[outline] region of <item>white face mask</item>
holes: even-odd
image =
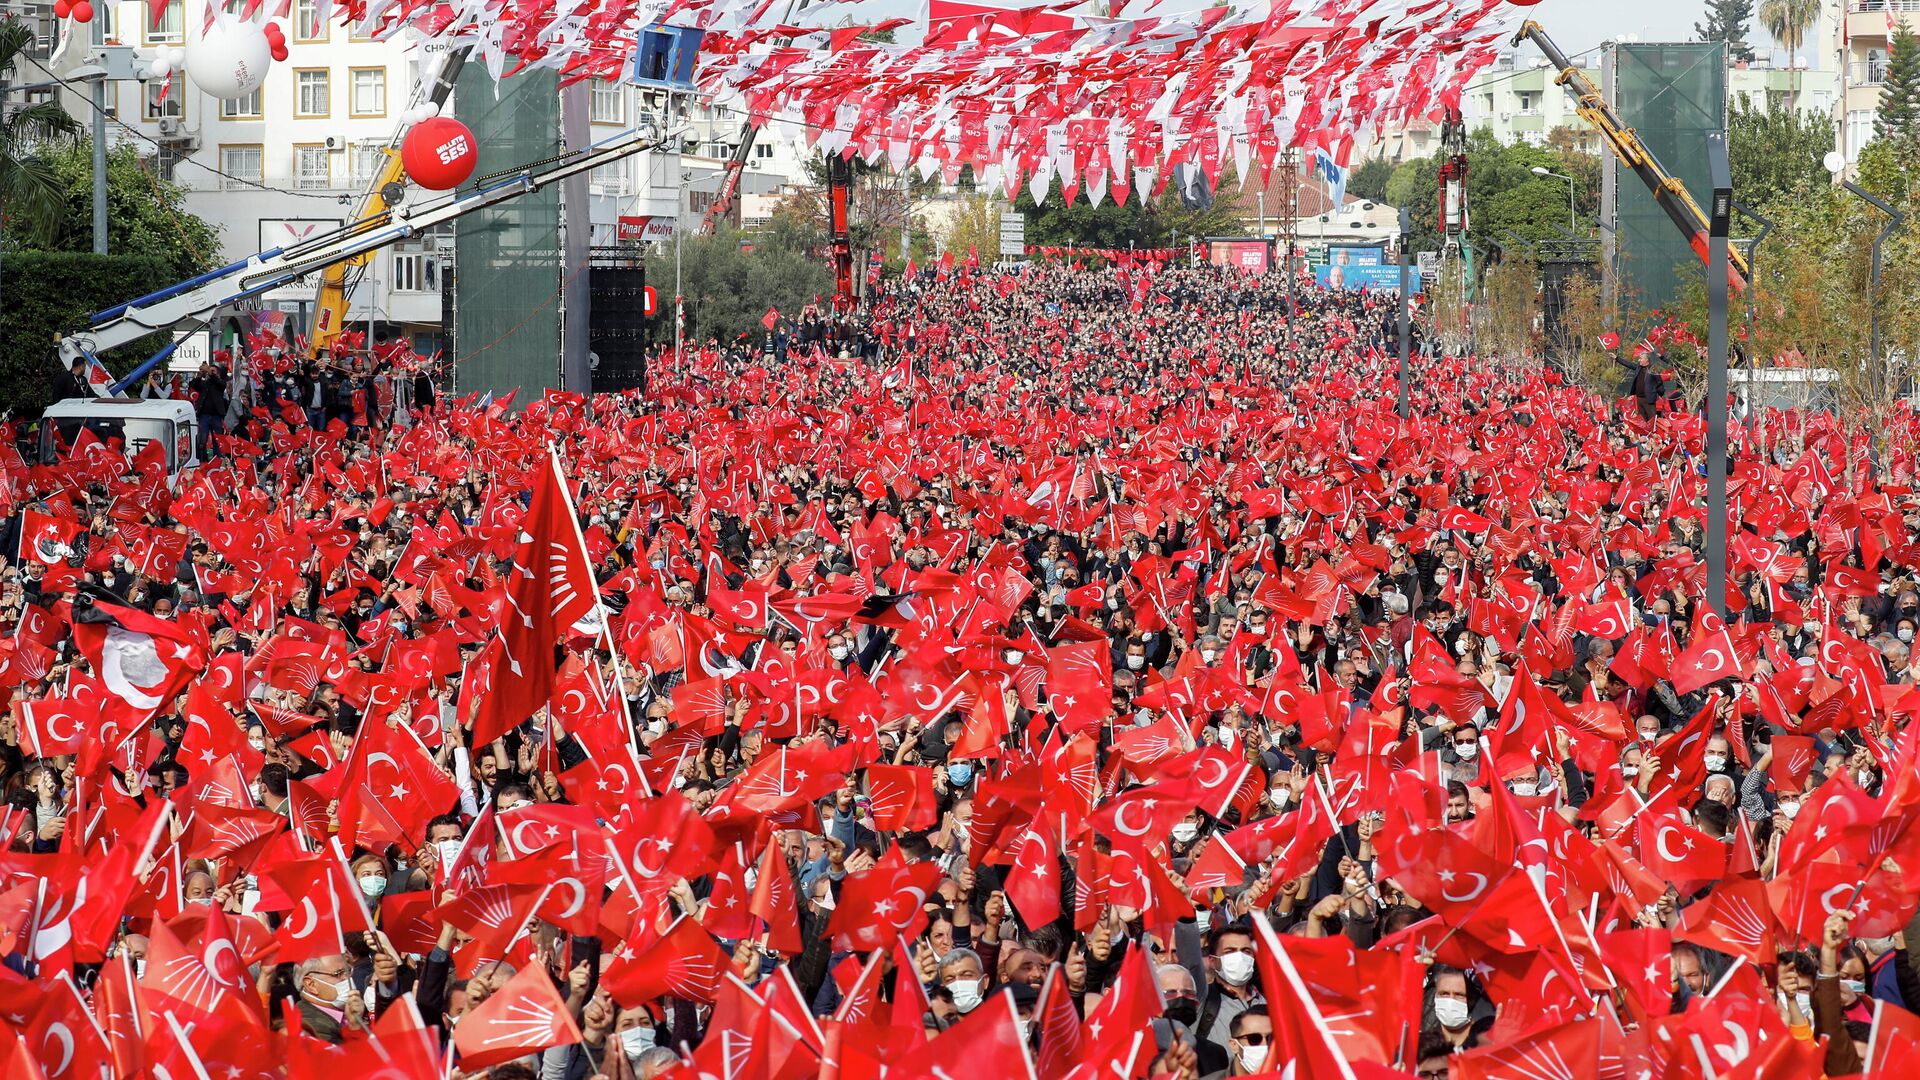
[[[836,645],[829,648],[830,656],[837,661],[844,660],[850,655],[851,651],[846,645]]]
[[[1009,649],[1004,651],[1004,661],[1010,665],[1018,665],[1024,660],[1024,652],[1016,649]]]
[[[1281,808],[1286,805],[1291,796],[1291,788],[1283,786],[1271,788],[1269,792],[1269,800],[1274,807]]]
[[[1452,998],[1436,998],[1433,1003],[1436,1020],[1442,1027],[1456,1030],[1467,1025],[1470,1017],[1470,1011],[1467,1002]]]
[[[1800,809],[1800,805],[1798,801],[1786,801],[1784,800],[1779,803],[1779,807],[1782,813],[1790,820],[1796,817]]]
[[[1256,968],[1256,960],[1252,954],[1235,952],[1220,958],[1219,969],[1222,980],[1229,985],[1237,987],[1246,985],[1252,978]]]
[[[1209,649],[1201,649],[1200,654],[1204,663],[1211,664],[1217,659],[1218,655],[1217,650]]]
[[[1723,772],[1727,765],[1727,758],[1723,755],[1704,755],[1705,768],[1711,772]]]
[[[1142,655],[1128,655],[1125,659],[1127,668],[1131,670],[1139,670],[1145,667],[1145,657]]]
[[[457,840],[444,840],[435,842],[436,854],[443,873],[449,868],[453,866],[457,859],[463,843]]]
[[[983,999],[982,992],[985,979],[959,980],[949,984],[947,988],[953,999],[956,1008],[964,1014],[970,1012],[981,1004]]]
[[[1240,1053],[1240,1062],[1243,1068],[1252,1074],[1263,1070],[1270,1049],[1267,1045],[1255,1046],[1248,1045],[1241,1048]]]
[[[1528,782],[1518,782],[1509,786],[1513,795],[1528,797],[1538,795],[1538,783]]]
[[[1795,1005],[1803,1018],[1811,1021],[1812,1015],[1811,993],[1796,993],[1794,997]]]
[[[1874,780],[1874,773],[1869,770],[1856,770],[1856,784],[1863,789],[1871,786]]]
[[[663,735],[668,731],[668,723],[666,719],[662,718],[653,718],[648,720],[646,726],[648,731],[656,736]]]
[[[1454,748],[1457,757],[1461,760],[1472,760],[1476,758],[1479,748],[1477,742],[1467,744],[1456,744]]]
[[[622,1050],[628,1058],[630,1063],[655,1045],[655,1028],[645,1025],[640,1025],[620,1031],[619,1036]]]
[[[1172,827],[1171,836],[1176,842],[1187,843],[1195,839],[1198,834],[1198,826],[1189,822],[1179,822]]]

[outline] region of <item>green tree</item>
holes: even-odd
[[[1065,200],[1056,177],[1044,203],[1036,206],[1024,187],[1014,206],[1027,216],[1027,243],[1035,245],[1123,249],[1128,247],[1151,248],[1174,246],[1190,236],[1236,236],[1246,233],[1242,196],[1231,172],[1222,174],[1216,181],[1212,206],[1203,210],[1187,210],[1171,187],[1158,200],[1144,201],[1134,196],[1123,206],[1106,197],[1098,207],[1090,205],[1083,191],[1070,205]]]
[[[43,245],[60,223],[62,184],[48,162],[48,151],[78,128],[73,119],[53,100],[8,108],[9,103],[0,97],[0,197],[0,223],[6,231],[0,245]],[[26,67],[19,62],[34,41],[32,27],[18,19],[0,20],[0,82],[19,81]]]
[[[959,195],[956,205],[948,218],[942,242],[944,250],[963,256],[969,248],[974,248],[982,262],[991,262],[998,257],[1000,234],[1000,204],[981,191]]]
[[[730,342],[743,335],[757,341],[765,331],[762,320],[770,307],[793,318],[805,305],[828,296],[833,290],[832,274],[822,259],[793,243],[801,234],[793,230],[771,228],[747,234],[725,226],[714,234],[682,239],[682,277],[690,340]],[[671,336],[671,316],[669,312],[667,334]]]
[[[1890,44],[1888,64],[1876,121],[1876,133],[1880,138],[1903,141],[1909,144],[1920,142],[1920,36],[1907,30],[1902,22]]]
[[[1694,30],[1697,39],[1703,42],[1727,42],[1731,60],[1751,62],[1755,57],[1754,51],[1746,40],[1754,10],[1752,0],[1708,0],[1705,23],[1695,23]]]
[[[1362,162],[1351,171],[1346,189],[1348,193],[1363,200],[1385,202],[1388,182],[1394,171],[1394,166],[1383,157],[1375,157]]]
[[[1815,29],[1821,14],[1822,0],[1761,0],[1758,10],[1758,16],[1771,37],[1788,50],[1790,65],[1795,72],[1792,107],[1798,110],[1801,79],[1797,61],[1800,51],[1807,43],[1809,33]]]
[[[1755,107],[1748,95],[1742,93],[1731,104],[1728,116],[1728,154],[1735,198],[1756,209],[1768,206],[1797,193],[1804,193],[1828,184],[1821,158],[1832,146],[1831,124],[1823,114],[1787,109],[1765,110]]]
[[[1568,181],[1554,176],[1536,176],[1531,169],[1538,167],[1573,178],[1576,235],[1589,235],[1599,196],[1599,159],[1566,145],[1560,149],[1501,143],[1485,128],[1470,133],[1467,144],[1468,170],[1467,192],[1472,242],[1512,247],[1510,233],[1531,245],[1547,239],[1562,239],[1568,227]],[[1440,154],[1404,163],[1395,170],[1386,187],[1386,203],[1408,208],[1413,225],[1413,250],[1435,250],[1440,244],[1437,197]]]
[[[157,176],[132,145],[124,144],[108,151],[108,242],[111,253],[163,260],[178,279],[194,276],[218,265],[219,247],[217,229],[184,208],[184,189]],[[53,230],[40,247],[46,250],[84,252],[92,250],[92,172],[90,140],[65,142],[44,152],[47,163],[59,183],[62,212]]]

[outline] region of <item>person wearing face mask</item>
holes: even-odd
[[[377,924],[379,916],[380,901],[387,891],[389,881],[387,861],[377,853],[367,853],[353,860],[350,868],[356,884]]]
[[[1226,1068],[1204,1075],[1203,1080],[1261,1074],[1269,1071],[1268,1066],[1274,1042],[1274,1034],[1272,1021],[1265,1004],[1255,1004],[1236,1016],[1230,1026],[1226,1055],[1229,1059]]]
[[[1859,1003],[1864,993],[1865,961],[1848,942],[1849,921],[1853,912],[1837,912],[1830,915],[1823,928],[1819,952],[1819,965],[1812,994],[1815,1034],[1826,1037],[1825,1073],[1829,1076],[1845,1076],[1860,1072],[1864,1056],[1847,1030],[1850,1008]]]
[[[938,983],[947,990],[956,1009],[963,1015],[971,1012],[986,1000],[989,984],[980,955],[969,948],[954,948],[943,957],[938,966]]]
[[[1475,1018],[1477,993],[1464,971],[1436,963],[1429,971],[1427,1019],[1422,1031],[1440,1037],[1455,1051],[1470,1049],[1477,1045],[1492,1020],[1491,1014]]]
[[[1252,931],[1245,921],[1212,926],[1206,937],[1205,971],[1208,979],[1200,992],[1202,997],[1200,1013],[1194,1028],[1199,1038],[1200,1067],[1203,1073],[1224,1072],[1230,1065],[1229,1045],[1235,1020],[1251,1007],[1263,1005],[1265,1000],[1258,983],[1258,976]]]
[[[1170,832],[1173,857],[1188,856],[1202,832],[1202,822],[1198,811],[1190,811],[1186,817],[1172,826]]]
[[[343,1041],[342,1032],[345,1028],[365,1028],[365,1003],[352,983],[350,959],[344,954],[329,954],[301,961],[295,966],[294,984],[299,997],[298,1007],[303,1034],[337,1045]]]

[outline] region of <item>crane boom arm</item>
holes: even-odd
[[[222,307],[250,298],[331,265],[339,264],[464,216],[632,154],[655,149],[680,133],[676,129],[663,137],[630,130],[601,143],[518,171],[485,177],[478,189],[414,207],[396,206],[290,248],[274,248],[93,315],[90,331],[66,337],[59,344],[63,364],[131,343],[151,333],[184,324],[205,325]],[[128,386],[172,350],[169,346],[116,385]]]
[[[739,140],[724,169],[724,175],[721,186],[703,218],[701,229],[702,235],[711,235],[720,219],[731,213],[745,166],[756,140],[758,130],[749,118],[742,128]]]
[[[1575,67],[1535,20],[1526,20],[1515,34],[1510,44],[1517,45],[1524,39],[1535,44],[1559,73],[1555,81],[1566,88],[1576,101],[1576,112],[1594,128],[1624,164],[1633,170],[1703,262],[1707,259],[1708,219],[1681,180],[1670,174],[1620,117],[1579,67]],[[1729,283],[1738,292],[1748,285],[1750,269],[1745,255],[1737,249],[1729,250]]]
[[[364,252],[358,256],[325,267],[317,292],[314,317],[309,336],[310,355],[317,357],[326,352],[344,330],[349,303],[347,281],[349,268],[366,265],[371,252]],[[382,152],[382,162],[360,202],[355,221],[366,220],[394,208],[398,199],[390,203],[388,197],[393,185],[404,185],[406,176],[399,150],[400,143],[411,125],[404,123],[397,127]],[[424,100],[442,107],[451,96],[457,78],[465,63],[466,49],[447,53],[432,83],[426,90]]]

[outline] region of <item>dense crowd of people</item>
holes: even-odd
[[[161,455],[82,432],[54,464],[5,457],[0,742],[10,848],[0,894],[0,1056],[10,1077],[486,1076],[506,1078],[1101,1076],[1734,1077],[1891,1076],[1916,1057],[1920,977],[1906,940],[1920,897],[1920,737],[1915,734],[1920,548],[1911,415],[1869,432],[1827,413],[1754,416],[1734,430],[1727,594],[1707,595],[1703,419],[1681,407],[1643,410],[1643,374],[1618,401],[1543,370],[1417,355],[1408,420],[1397,417],[1389,298],[1198,266],[1030,267],[1008,273],[948,262],[876,289],[860,319],[781,327],[767,348],[664,356],[641,394],[446,401],[418,392],[373,412],[310,380],[209,434],[207,462],[172,478]]]

